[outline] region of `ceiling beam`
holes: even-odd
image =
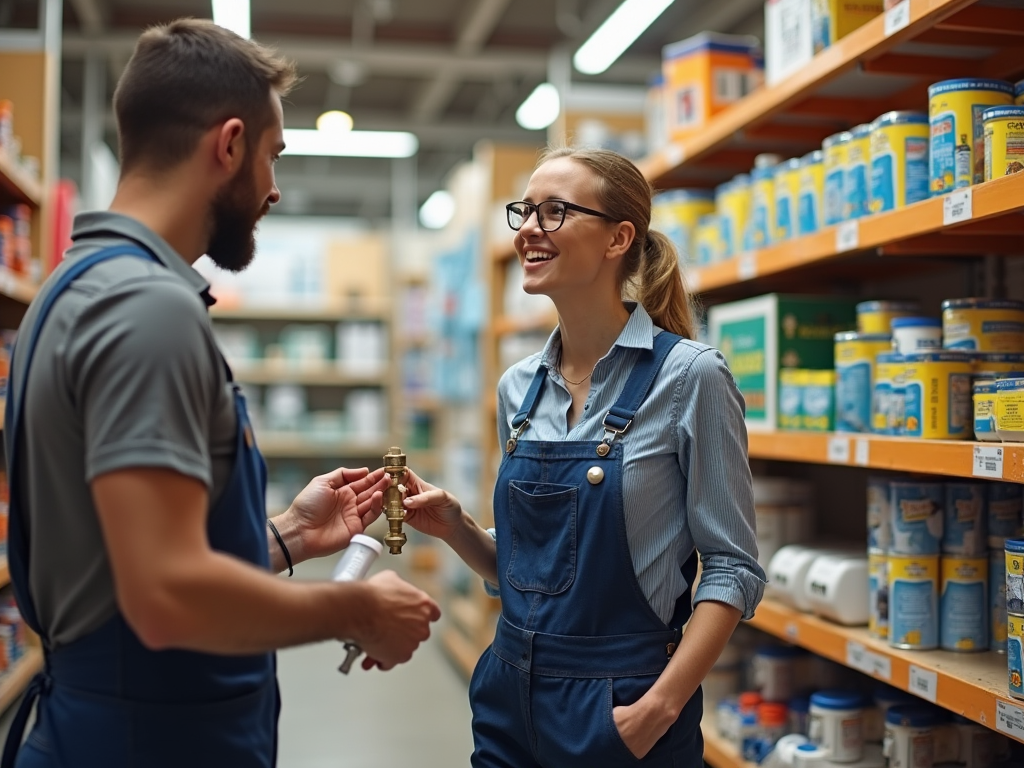
[[[104,17],[97,0],[69,0],[80,22],[82,30],[87,34],[92,35],[96,35],[102,32],[104,28]]]
[[[509,48],[493,49],[475,54],[460,55],[447,47],[434,45],[400,45],[376,43],[368,47],[359,47],[330,38],[292,37],[263,40],[297,63],[300,69],[325,71],[340,60],[354,61],[366,65],[373,73],[428,78],[439,72],[450,72],[460,79],[481,82],[517,75],[528,78],[544,78],[547,70],[547,52],[538,50]],[[107,54],[130,55],[138,38],[136,34],[109,33],[95,36],[71,34],[63,36],[63,55],[69,59],[81,59],[90,51],[98,49]],[[614,76],[644,82],[649,74],[660,69],[660,60],[652,55],[621,59],[608,73]]]

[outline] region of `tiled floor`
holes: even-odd
[[[442,653],[437,624],[429,642],[421,647],[411,662],[386,673],[356,669],[346,678],[335,670],[345,654],[340,644],[327,643],[282,651],[277,658],[283,703],[280,725],[280,747],[279,768],[392,768],[400,765],[421,768],[461,768],[468,765],[472,746],[466,684]],[[308,562],[296,568],[296,578],[316,579],[329,577],[333,560]],[[0,718],[0,739],[4,739],[14,707]]]

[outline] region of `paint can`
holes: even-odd
[[[797,233],[800,184],[801,160],[797,158],[792,158],[780,165],[775,177],[775,210],[776,214],[774,234],[776,241],[780,242],[795,237]]]
[[[963,298],[942,301],[944,347],[948,349],[959,349],[985,353],[1019,353],[1024,351],[1024,302],[1004,299]]]
[[[987,526],[987,489],[984,483],[964,481],[950,481],[945,484],[946,495],[942,544],[942,553],[969,558],[986,556],[988,551]]]
[[[1005,106],[984,110],[982,117],[984,128],[985,154],[985,180],[987,181],[1024,171],[1024,106]]]
[[[941,583],[939,610],[940,646],[946,650],[962,652],[989,651],[988,582],[988,561],[987,557],[975,558],[966,558],[943,556],[940,563]]]
[[[972,385],[972,393],[974,420],[974,431],[975,439],[979,441],[999,441],[995,420],[996,390],[996,382],[992,380],[975,380]]]
[[[937,586],[939,575],[939,559],[938,555],[926,556],[906,556],[889,554],[889,596],[890,602],[889,623],[890,629],[889,644],[894,647],[911,650],[925,650],[938,648],[939,622],[937,600]]]
[[[883,754],[886,758],[888,768],[932,768],[935,749],[935,731],[939,723],[939,716],[935,709],[921,704],[908,704],[891,707],[886,714],[886,724],[883,745]]]
[[[1006,653],[1007,631],[1006,584],[1006,558],[1004,549],[990,549],[989,554],[989,584],[990,650],[1000,653]]]
[[[857,692],[841,690],[824,690],[811,694],[810,705],[809,737],[811,742],[829,751],[831,761],[838,763],[850,763],[861,759],[864,749],[864,738],[863,733],[865,700],[863,696]]]
[[[1004,442],[1024,442],[1024,377],[1013,379],[1001,379],[996,381],[995,421],[997,434],[1000,440]]]
[[[801,160],[799,180],[800,184],[798,204],[798,234],[803,235],[815,233],[823,226],[824,171],[823,150],[816,150],[803,156]]]
[[[869,616],[868,627],[870,635],[887,641],[889,635],[889,596],[888,573],[888,555],[882,550],[868,550],[868,572]]]
[[[849,130],[851,137],[846,149],[846,162],[844,178],[844,192],[845,216],[847,220],[860,218],[869,214],[870,187],[869,183],[871,163],[871,124],[861,124]]]
[[[866,301],[856,304],[857,322],[857,332],[868,334],[892,334],[892,321],[896,318],[916,316],[920,312],[919,303],[910,301]]]
[[[905,396],[905,387],[903,381],[903,375],[905,364],[902,356],[896,353],[888,352],[876,356],[875,375],[873,387],[872,430],[875,434],[896,435],[900,433],[903,427]]]
[[[894,111],[883,114],[871,124],[871,196],[869,207],[872,213],[896,210],[929,197],[929,121],[926,113],[914,111]]]
[[[1022,636],[1024,636],[1024,617],[1010,614],[1007,621],[1007,655],[1008,691],[1010,696],[1017,699],[1024,699],[1024,666],[1022,662],[1024,655],[1022,651]]]
[[[852,332],[835,333],[836,397],[836,431],[866,433],[871,432],[872,420],[873,383],[876,356],[891,349],[891,337],[887,335],[871,335]]]
[[[945,496],[944,483],[913,480],[895,480],[890,482],[890,507],[892,519],[892,538],[889,550],[891,554],[906,555],[939,555],[943,533]]]
[[[970,355],[956,351],[904,354],[904,369],[903,373],[905,393],[903,435],[928,439],[949,439],[966,438],[972,435],[973,408],[972,399],[972,367]]]
[[[824,226],[830,226],[840,223],[845,220],[845,175],[847,160],[847,149],[852,137],[851,132],[845,131],[828,137],[824,140],[822,146],[824,169]]]
[[[775,242],[775,229],[776,211],[775,188],[778,166],[768,166],[754,169],[751,173],[752,185],[752,197],[750,221],[749,225],[751,229],[751,244],[754,249],[761,249]]]
[[[704,266],[718,262],[721,258],[720,231],[721,226],[717,214],[709,214],[701,217],[698,221],[694,237],[694,247],[698,264]]]
[[[1024,539],[1007,539],[1005,543],[1006,600],[1007,614],[1012,615],[1024,615]]]
[[[932,194],[944,194],[956,188],[966,187],[984,181],[984,139],[982,114],[986,108],[1013,104],[1014,86],[1007,82],[998,80],[964,78],[939,82],[929,86],[930,158],[930,184]]]

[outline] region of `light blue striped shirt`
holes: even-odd
[[[735,606],[749,620],[762,596],[766,576],[758,564],[751,476],[748,462],[743,400],[720,351],[685,339],[673,348],[627,433],[616,438],[623,443],[623,502],[629,549],[637,579],[653,610],[667,623],[672,617],[676,600],[689,587],[679,570],[695,548],[699,552],[703,570],[693,602],[712,600]],[[641,305],[626,303],[632,315],[611,350],[597,363],[582,417],[570,430],[567,423],[572,398],[556,368],[561,342],[557,327],[542,350],[506,370],[498,384],[498,437],[502,451],[510,433],[510,422],[520,407],[536,371],[542,363],[548,367],[548,378],[521,439],[531,441],[599,441],[604,437],[603,418],[620,393],[642,349],[652,349],[654,336],[661,332]]]

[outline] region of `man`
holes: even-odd
[[[144,32],[113,97],[120,135],[121,177],[111,210],[77,217],[73,245],[26,314],[15,351],[5,433],[12,495],[10,565],[18,602],[29,624],[41,634],[47,654],[47,670],[34,681],[4,752],[5,767],[99,766],[261,768],[275,763],[278,699],[272,651],[281,647],[332,639],[352,639],[368,652],[363,667],[388,669],[409,659],[440,614],[432,599],[387,571],[359,584],[291,583],[271,575],[300,560],[337,552],[380,513],[384,471],[339,469],[312,481],[286,512],[267,524],[264,503],[265,471],[240,397],[215,343],[207,313],[208,285],[190,265],[205,253],[224,269],[241,270],[253,259],[255,224],[279,198],[273,166],[283,147],[281,100],[297,79],[293,66],[262,47],[203,20],[182,20]],[[38,721],[18,750],[30,706],[38,698]]]

